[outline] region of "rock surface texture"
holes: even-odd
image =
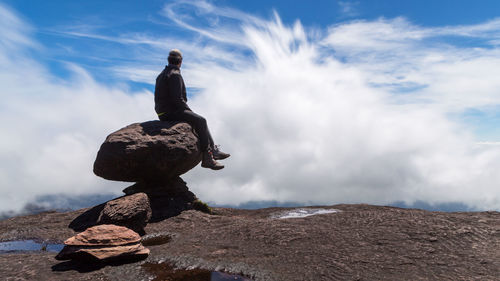
[[[109,135],[101,146],[94,164],[94,174],[109,180],[135,182],[164,182],[181,175],[193,168],[201,161],[201,156],[198,139],[188,123],[150,121],[148,122],[132,124]]]
[[[110,201],[105,204],[98,221],[98,224],[111,224],[125,226],[137,232],[142,232],[147,223],[151,219],[152,213],[148,196],[144,193],[137,193],[129,196],[124,196]]]
[[[387,280],[499,280],[500,272],[500,212],[467,212],[449,213],[366,205],[336,205],[322,208],[340,210],[335,213],[317,215],[301,218],[277,219],[275,215],[291,208],[274,208],[250,210],[214,208],[214,216],[191,210],[183,212],[178,216],[147,225],[146,232],[150,235],[167,233],[171,239],[167,243],[147,246],[152,251],[144,261],[89,270],[54,260],[55,252],[19,252],[0,255],[0,275],[2,280],[154,280],[145,267],[168,262],[178,268],[193,267],[239,274],[256,281]],[[56,242],[73,235],[71,230],[65,227],[72,219],[85,210],[66,213],[45,213],[8,219],[0,222],[0,241],[28,239]]]
[[[144,234],[144,228],[149,220],[151,219],[152,213],[148,196],[144,193],[136,193],[134,194],[117,198],[96,206],[88,210],[74,219],[69,225],[70,228],[76,231],[83,231],[88,228],[96,225],[107,224],[113,224],[127,227],[140,234]]]
[[[99,225],[87,229],[83,232],[71,237],[64,242],[66,246],[57,254],[56,259],[61,260],[69,260],[67,259],[96,262],[102,262],[123,260],[140,259],[148,257],[150,250],[142,246],[140,236],[135,232],[125,227],[113,225]]]

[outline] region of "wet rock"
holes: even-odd
[[[310,206],[313,209],[333,209],[337,212],[290,219],[276,219],[274,215],[291,211],[296,208],[270,208],[253,210],[220,208],[214,208],[216,216],[194,211],[186,211],[176,217],[147,225],[146,231],[154,236],[158,234],[169,235],[173,240],[168,243],[151,245],[151,254],[145,262],[87,269],[85,262],[65,261],[58,263],[51,252],[0,254],[0,280],[49,280],[53,281],[74,280],[145,280],[153,277],[142,265],[148,263],[172,263],[177,268],[199,268],[224,271],[249,277],[256,281],[353,280],[498,280],[500,273],[500,212],[434,212],[412,209],[365,205]],[[31,239],[42,241],[61,241],[75,234],[65,226],[82,210],[65,213],[56,212],[17,217],[0,221],[0,241]]]
[[[69,228],[70,228],[76,231],[82,231],[92,226],[104,224],[113,224],[127,227],[140,234],[144,234],[144,228],[149,220],[151,219],[152,213],[149,200],[146,194],[141,192],[114,199],[94,207],[81,214],[70,223]]]
[[[188,123],[173,122],[150,121],[148,122],[132,124],[109,135],[101,146],[94,164],[94,174],[109,180],[136,182],[164,182],[183,174],[197,165],[201,160],[201,156],[198,139]]]
[[[155,222],[178,215],[183,211],[193,209],[193,205],[197,198],[188,188],[185,182],[179,177],[177,177],[169,181],[163,183],[153,182],[155,183],[141,182],[137,183],[123,190],[125,194],[145,193],[149,199],[152,212],[152,215],[150,221]]]
[[[61,250],[55,258],[59,260],[69,260],[67,259],[96,262],[103,262],[125,260],[146,258],[149,254],[149,250],[140,243],[141,239],[139,234],[130,229],[122,226],[110,225],[99,225],[87,229],[83,232],[71,237],[64,242],[66,246]]]

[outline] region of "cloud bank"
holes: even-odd
[[[383,204],[398,201],[409,203],[421,201],[433,204],[459,201],[477,210],[500,209],[500,193],[497,188],[500,150],[499,145],[485,145],[499,140],[482,140],[461,117],[470,110],[497,115],[500,103],[499,82],[495,75],[500,64],[500,19],[471,26],[419,27],[402,18],[343,22],[322,30],[310,30],[297,22],[290,26],[282,23],[277,13],[268,21],[230,8],[216,7],[207,2],[175,1],[165,5],[162,14],[165,20],[186,31],[186,37],[151,38],[144,34],[118,34],[114,37],[64,30],[58,31],[66,36],[112,42],[125,53],[130,52],[128,62],[118,62],[110,71],[125,81],[153,82],[162,62],[132,51],[139,44],[150,53],[159,53],[175,47],[183,49],[185,60],[184,75],[187,85],[199,88],[189,101],[191,108],[207,117],[215,140],[234,156],[225,161],[226,168],[218,173],[197,167],[184,176],[190,187],[202,200],[221,204],[234,204],[262,200],[291,201],[310,204],[358,203]],[[2,208],[18,208],[34,195],[62,192],[73,194],[103,191],[118,191],[127,184],[106,182],[92,175],[91,167],[99,145],[107,134],[130,123],[153,119],[152,93],[148,91],[132,92],[122,86],[97,83],[88,72],[73,63],[68,63],[72,75],[68,81],[53,76],[29,53],[40,47],[30,36],[30,28],[10,10],[2,6],[0,25],[3,36],[0,47],[2,95],[3,104],[0,113],[3,132],[0,177]]]
[[[107,86],[96,83],[86,71],[76,65],[68,63],[67,67],[71,77],[67,80],[62,80],[51,75],[47,69],[36,60],[36,54],[44,53],[43,47],[33,40],[31,36],[32,27],[21,21],[17,15],[6,7],[0,6],[0,31],[2,35],[0,42],[0,96],[1,100],[0,113],[2,137],[0,141],[0,211],[21,209],[27,201],[31,201],[38,195],[50,193],[84,194],[101,192],[105,193],[116,192],[120,190],[117,184],[99,179],[92,172],[93,160],[100,145],[108,133],[138,120],[148,120],[155,116],[149,111],[152,105],[150,92],[129,93],[115,86]]]

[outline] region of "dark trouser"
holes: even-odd
[[[160,116],[159,119],[162,121],[182,121],[186,122],[192,126],[195,130],[199,138],[202,151],[207,151],[209,147],[213,150],[214,143],[210,133],[208,129],[207,123],[205,118],[189,110],[185,110],[179,112],[171,113],[167,113]]]

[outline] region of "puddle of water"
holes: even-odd
[[[168,234],[163,234],[159,233],[161,234],[156,234],[144,235],[146,236],[142,237],[141,242],[143,245],[144,246],[152,246],[165,244],[171,241],[172,239],[172,237]]]
[[[15,240],[17,241],[12,241],[0,242],[0,254],[6,253],[10,253],[24,251],[40,251],[59,252],[65,246],[62,244],[57,244],[39,243],[32,240]]]
[[[282,219],[297,218],[301,218],[315,215],[333,213],[339,212],[339,210],[333,209],[321,209],[302,208],[298,209],[295,209],[291,210],[272,216],[274,218]]]
[[[225,273],[201,269],[176,269],[171,265],[167,263],[148,263],[141,265],[147,272],[154,275],[153,281],[167,280],[186,281],[227,281],[231,280],[236,281],[254,281],[251,279],[247,278],[240,275],[229,274]]]

